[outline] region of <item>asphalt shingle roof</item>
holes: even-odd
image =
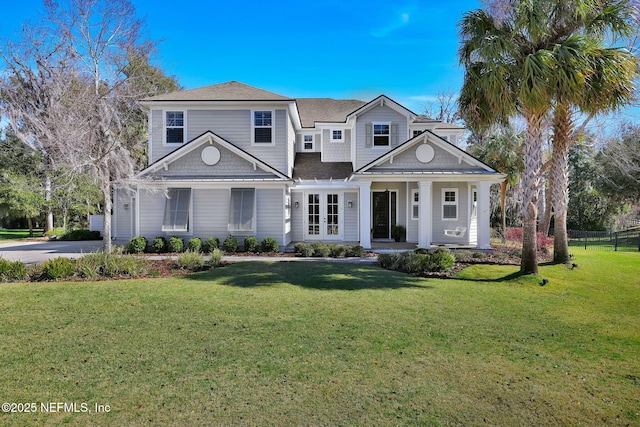
[[[321,162],[321,153],[297,153],[295,160],[293,174],[293,179],[311,180],[315,179],[322,180],[343,180],[351,176],[353,171],[351,162]]]
[[[296,102],[303,127],[311,128],[315,126],[315,122],[345,122],[348,115],[367,103],[359,100],[339,100],[328,98],[297,98]]]
[[[281,101],[292,100],[291,98],[251,86],[235,81],[223,83],[187,90],[177,91],[144,99],[143,101],[210,101],[214,100],[219,101]]]

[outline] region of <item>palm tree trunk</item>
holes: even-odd
[[[506,242],[506,200],[507,186],[508,184],[506,179],[501,182],[501,203],[502,225],[502,243],[505,244]]]
[[[553,130],[554,128],[553,151],[551,166],[551,176],[554,183],[552,195],[555,219],[554,224],[554,263],[567,263],[569,260],[568,238],[566,226],[567,211],[569,199],[568,188],[568,154],[571,143],[571,135],[573,127],[573,121],[568,107],[563,104],[559,104],[554,111]]]
[[[523,242],[521,262],[521,273],[526,274],[538,274],[537,249],[537,238],[536,234],[537,228],[538,205],[540,176],[542,161],[542,121],[545,113],[526,111],[524,114],[527,121],[525,156],[525,169],[523,177]]]

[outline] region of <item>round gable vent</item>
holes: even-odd
[[[415,153],[417,160],[423,163],[428,163],[434,159],[435,153],[433,147],[427,144],[422,144],[417,148]]]
[[[220,159],[220,151],[216,147],[212,146],[208,146],[203,149],[201,153],[201,157],[203,162],[207,165],[211,166],[217,164]]]

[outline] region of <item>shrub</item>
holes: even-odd
[[[74,263],[70,260],[66,258],[59,257],[53,259],[47,260],[43,265],[42,269],[42,273],[45,279],[53,280],[57,280],[70,277],[74,275],[75,271],[75,267]]]
[[[183,251],[184,246],[184,242],[182,238],[176,237],[174,236],[169,239],[168,244],[168,251],[172,253],[179,253]]]
[[[294,245],[294,252],[300,256],[303,257],[312,257],[314,253],[314,248],[310,245],[304,242],[299,242]]]
[[[256,236],[249,236],[244,239],[244,250],[248,252],[258,252],[259,248],[259,242]]]
[[[220,266],[222,262],[223,252],[219,248],[215,248],[211,251],[210,260],[211,266],[214,268]]]
[[[321,242],[315,242],[311,245],[314,251],[313,254],[314,257],[325,257],[329,256],[330,251],[328,247],[324,244]]]
[[[457,262],[469,262],[474,258],[474,254],[470,251],[468,250],[456,250],[454,254],[455,258]]]
[[[143,253],[146,249],[147,245],[147,241],[145,237],[141,236],[136,236],[131,239],[129,243],[128,249],[130,253],[139,254],[139,253]]]
[[[380,254],[378,257],[378,262],[380,266],[386,269],[391,269],[391,265],[392,267],[397,261],[400,255],[397,251],[392,253],[384,254]]]
[[[18,261],[14,261],[6,260],[0,257],[0,282],[11,281],[23,280],[27,278],[27,273],[26,266],[22,262]]]
[[[449,249],[444,248],[440,248],[433,253],[429,255],[423,267],[424,271],[433,272],[446,271],[452,269],[455,264],[455,257]]]
[[[420,274],[426,272],[436,272],[450,270],[455,264],[455,256],[447,249],[439,249],[434,252],[417,251],[400,253],[384,254],[379,255],[378,261],[381,266],[388,269],[413,274]]]
[[[204,257],[201,253],[188,250],[185,252],[181,253],[178,257],[177,263],[179,268],[194,271],[201,270],[203,267],[205,262]]]
[[[93,231],[86,229],[80,229],[74,230],[66,233],[60,238],[63,240],[76,241],[89,240],[100,240],[101,236],[99,231]]]
[[[167,251],[167,241],[165,237],[160,236],[155,238],[154,239],[151,246],[151,251],[155,253],[163,253]]]
[[[231,236],[229,236],[229,237],[225,239],[222,245],[222,247],[225,252],[234,253],[237,251],[239,245],[238,241],[235,237]]]
[[[201,239],[196,237],[197,238],[191,238],[188,242],[187,246],[187,250],[191,251],[192,252],[201,252],[202,247],[202,243]]]
[[[329,256],[334,258],[338,258],[345,257],[346,255],[346,247],[337,245],[338,244],[329,244],[327,246],[329,250]]]
[[[346,256],[349,257],[363,257],[364,255],[364,250],[363,246],[359,245],[355,245],[357,246],[348,246]]]
[[[53,240],[62,239],[63,237],[66,233],[66,229],[61,227],[57,227],[50,230],[46,231],[45,235],[49,237],[49,238]]]
[[[261,244],[261,248],[262,252],[266,252],[271,253],[280,251],[279,250],[279,245],[276,239],[271,237],[266,237],[262,240]]]
[[[130,255],[116,255],[101,253],[92,253],[84,256],[76,261],[76,272],[82,277],[90,279],[94,279],[100,276],[110,277],[123,276],[135,277],[145,273],[145,262],[137,257]]]
[[[206,238],[203,244],[203,252],[208,253],[212,253],[213,251],[219,247],[219,242],[218,238],[212,237],[208,237],[210,238]]]
[[[405,241],[406,239],[406,229],[404,226],[400,225],[393,225],[391,228],[391,236],[396,242]]]
[[[104,267],[106,258],[114,255],[109,255],[102,253],[91,253],[83,256],[76,261],[76,272],[81,277],[89,279],[95,279],[104,273]]]

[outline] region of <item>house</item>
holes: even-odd
[[[157,236],[216,237],[223,239],[233,234],[241,241],[245,236],[274,237],[282,248],[296,241],[356,242],[369,249],[374,241],[389,241],[393,224],[406,227],[406,240],[425,248],[442,244],[457,244],[482,249],[489,248],[489,185],[502,181],[504,176],[454,145],[465,129],[418,115],[383,94],[368,102],[322,98],[291,98],[233,81],[149,98],[142,101],[149,117],[148,166],[128,183],[117,183],[114,198],[114,238],[125,241],[139,234],[151,239]]]

